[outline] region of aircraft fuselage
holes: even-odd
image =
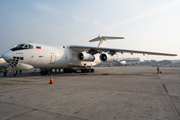
[[[77,58],[77,54],[80,52],[77,52],[68,48],[68,46],[55,47],[46,45],[32,43],[30,44],[23,44],[26,45],[31,45],[31,47],[27,48],[13,48],[10,50],[6,51],[3,55],[3,56],[10,65],[21,70],[27,70],[35,68],[51,69],[56,68],[72,68],[77,69],[86,66],[93,66],[101,62],[99,59],[98,54],[94,56],[96,56],[94,61],[92,62],[79,61]]]

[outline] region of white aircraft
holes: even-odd
[[[60,68],[64,69],[64,72],[76,72],[76,70],[81,70],[81,72],[94,72],[94,69],[91,67],[100,63],[101,62],[113,62],[113,55],[119,52],[123,54],[124,53],[132,53],[130,54],[137,53],[155,55],[174,56],[178,56],[175,54],[162,53],[130,50],[121,49],[109,48],[105,48],[105,44],[106,40],[111,39],[124,39],[124,37],[115,37],[101,36],[97,36],[99,37],[93,39],[88,42],[91,42],[100,41],[98,47],[82,46],[75,45],[56,47],[40,44],[34,43],[20,44],[2,54],[2,56],[11,66],[21,70],[29,70],[35,68],[42,68],[41,74],[47,74],[47,73],[52,71],[52,69]]]
[[[135,64],[139,64],[140,60],[139,58],[118,58],[117,61],[118,62],[123,65],[128,65]]]

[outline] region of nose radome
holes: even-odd
[[[12,53],[12,52],[13,51],[10,50],[6,51],[6,52],[2,54],[2,56],[5,60],[9,60],[13,58]]]

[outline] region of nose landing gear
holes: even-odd
[[[89,66],[87,67],[84,68],[86,69],[81,69],[81,72],[84,73],[90,73],[88,72],[92,73],[96,70],[94,69]]]

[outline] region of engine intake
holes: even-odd
[[[88,53],[82,52],[80,54],[79,52],[77,56],[78,60],[83,61],[90,61],[91,62],[95,60],[95,57],[92,55]]]
[[[104,53],[100,55],[100,60],[103,62],[113,62],[113,57],[110,55],[106,53]]]

